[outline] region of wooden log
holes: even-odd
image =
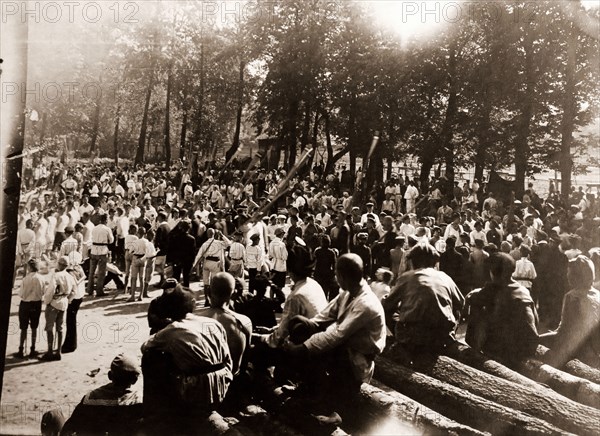
[[[375,378],[391,387],[399,392],[452,419],[483,431],[489,432],[495,435],[532,435],[565,434],[565,431],[541,419],[488,400],[452,385],[415,371],[384,357],[380,357],[376,360],[375,373]]]
[[[385,385],[374,380],[371,384],[363,384],[361,391],[361,398],[368,406],[384,410],[390,415],[394,416],[404,422],[409,423],[420,433],[430,435],[483,436],[485,433],[452,420],[404,395],[401,394]]]
[[[560,369],[572,375],[586,379],[593,383],[600,384],[600,370],[584,363],[577,359],[572,359],[558,369]],[[548,353],[550,350],[546,347],[539,345],[536,352],[536,358],[547,364],[550,364],[547,358]]]
[[[456,342],[444,350],[445,355],[457,361],[479,370],[503,379],[535,389],[543,387],[540,384],[492,359],[467,345]]]
[[[547,384],[555,391],[566,397],[597,409],[600,409],[600,385],[591,382],[583,378],[578,377],[555,368],[536,359],[527,359],[519,365],[518,370],[526,376],[541,383]]]
[[[539,418],[573,433],[596,435],[600,434],[600,411],[594,408],[576,402],[548,389],[535,389],[512,382],[486,373],[459,362],[446,356],[414,356],[410,357],[399,348],[387,354],[395,360],[405,364],[408,359],[411,363],[410,367],[425,374],[492,401]]]

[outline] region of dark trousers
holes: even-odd
[[[286,271],[274,271],[273,273],[272,282],[277,286],[282,289],[285,285],[286,277]]]
[[[120,238],[116,240],[115,251],[114,250],[115,256],[115,262],[119,269],[124,270],[125,268],[125,240],[124,238]]]
[[[79,308],[82,302],[82,299],[73,299],[69,305],[66,312],[66,334],[62,348],[63,353],[75,351],[77,347],[77,319],[76,319]]]
[[[106,276],[104,280],[104,286],[105,286],[112,281],[114,281],[115,285],[116,285],[117,289],[125,289],[125,285],[121,279],[120,276],[112,272],[108,271],[107,270]]]
[[[255,293],[256,282],[256,278],[258,270],[255,268],[249,268],[248,270],[249,284],[248,291],[253,294]]]
[[[183,274],[183,279],[182,283],[184,287],[189,287],[190,281],[190,275],[192,264],[187,262],[175,262],[173,265],[173,276],[178,282]]]

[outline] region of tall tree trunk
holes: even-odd
[[[483,176],[486,159],[486,152],[489,147],[491,147],[490,138],[490,134],[491,126],[490,117],[492,109],[492,103],[491,96],[487,94],[483,96],[483,104],[479,128],[479,142],[476,153],[475,160],[475,169],[474,178],[480,182],[483,180]]]
[[[295,165],[296,161],[297,151],[297,122],[299,101],[295,101],[291,102],[289,107],[288,132],[288,150],[289,148],[288,165],[290,169]]]
[[[535,67],[533,57],[533,37],[528,26],[524,26],[524,40],[523,47],[525,55],[525,94],[522,99],[522,103],[517,135],[515,142],[515,194],[517,198],[521,198],[524,192],[524,187],[530,149],[529,144],[530,126],[533,115],[533,107],[535,96],[534,82],[535,78],[534,71]]]
[[[237,106],[236,123],[232,145],[227,151],[225,157],[226,162],[232,159],[235,154],[238,150],[240,145],[240,140],[242,117],[243,113],[244,95],[244,77],[245,63],[242,59],[239,66],[238,92],[237,99]]]
[[[39,137],[39,141],[40,147],[43,143],[47,127],[47,113],[43,112],[41,115],[42,119],[42,123]]]
[[[138,143],[137,150],[134,162],[136,165],[144,162],[144,153],[146,145],[146,140],[148,120],[148,116],[149,108],[152,92],[154,81],[154,73],[151,69],[147,88],[146,93],[145,102],[142,121]]]
[[[171,154],[170,131],[170,104],[172,84],[172,66],[169,69],[167,81],[166,100],[165,114],[164,135],[163,141],[164,145],[165,155],[165,163],[167,168],[170,167],[171,161]]]
[[[115,117],[115,124],[113,136],[113,153],[115,164],[118,168],[119,162],[119,143],[118,139],[119,133],[119,128],[121,112],[121,103],[122,102],[118,101]]]
[[[311,114],[311,110],[310,103],[306,102],[304,110],[304,118],[303,127],[302,131],[300,144],[301,152],[303,153],[309,141],[310,124]]]
[[[428,180],[432,169],[435,163],[435,153],[424,153],[420,160],[421,161],[421,165],[419,178],[420,182],[420,186],[423,186],[426,181]]]
[[[312,144],[313,151],[309,158],[307,165],[305,166],[307,175],[313,167],[314,160],[317,152],[319,125],[321,117],[319,113],[316,112],[312,131],[311,146]]]
[[[98,91],[97,99],[96,100],[94,117],[93,122],[91,142],[90,148],[90,152],[92,153],[96,152],[98,134],[100,117],[101,103],[102,94],[101,91]],[[101,77],[100,80],[101,83]]]
[[[183,111],[183,115],[181,129],[179,149],[179,156],[182,161],[186,154],[186,142],[187,130],[187,126],[188,114],[187,107],[184,103]]]
[[[456,69],[457,59],[456,60],[457,50],[456,43],[453,41],[450,46],[448,66],[448,73],[449,87],[448,102],[444,121],[440,137],[445,156],[446,177],[450,186],[454,184],[455,172],[453,135],[454,137],[454,127],[457,111],[457,92],[458,88],[457,83],[457,73]]]
[[[205,84],[204,69],[204,45],[202,31],[202,27],[201,29],[200,59],[200,87],[198,99],[197,119],[196,126],[194,133],[194,139],[193,143],[200,149],[200,143],[202,132],[202,121],[203,113],[204,93]],[[192,154],[190,152],[190,157]]]
[[[573,132],[575,128],[575,118],[577,113],[575,91],[575,82],[577,40],[573,23],[571,21],[567,39],[567,61],[565,73],[565,82],[563,106],[563,118],[561,124],[561,157],[560,161],[561,181],[561,192],[564,204],[568,204],[571,187],[571,180],[573,163],[571,155],[571,148],[573,140]]]

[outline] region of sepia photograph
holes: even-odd
[[[600,0],[0,0],[0,435],[86,436],[245,436],[564,435],[600,436]]]

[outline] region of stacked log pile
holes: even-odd
[[[218,433],[232,435],[303,434],[322,435],[365,434],[410,434],[479,436],[484,434],[555,435],[561,434],[600,435],[600,406],[598,399],[600,372],[578,361],[569,362],[560,369],[549,366],[543,359],[549,350],[540,347],[535,359],[530,359],[517,366],[518,372],[477,352],[465,345],[457,344],[445,350],[444,355],[411,355],[398,348],[389,350],[376,360],[375,378],[371,384],[363,384],[360,396],[350,409],[340,409],[341,423],[322,423],[300,402],[287,403],[281,394],[281,388],[261,389],[261,395],[254,400],[261,406],[251,406],[234,419],[220,419]],[[391,427],[380,427],[377,423],[393,423]]]

